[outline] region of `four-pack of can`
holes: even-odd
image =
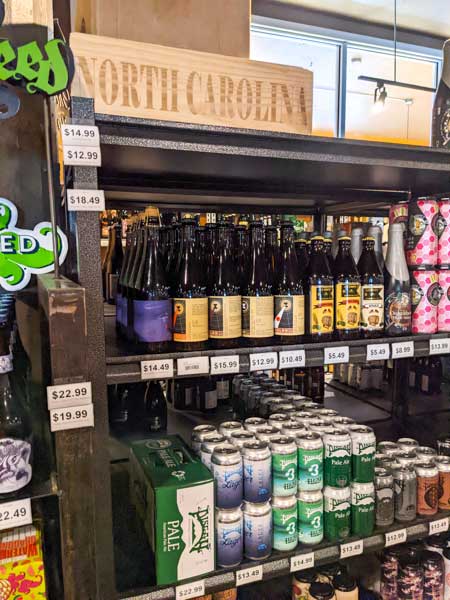
[[[421,561],[423,569],[424,579],[423,600],[434,600],[444,598],[444,581],[445,573],[443,556],[440,553],[426,550],[421,553]]]
[[[323,474],[324,454],[322,438],[318,432],[305,432],[300,434],[296,437],[298,464],[298,487],[299,491],[310,491],[321,490],[323,487]]]
[[[272,549],[272,510],[270,502],[254,504],[254,503],[244,502],[243,506],[244,520],[244,551],[245,557],[251,560],[259,560],[267,558],[271,555]]]
[[[444,269],[443,265],[438,272],[438,280],[442,293],[438,308],[438,332],[450,332],[450,269],[447,265]]]
[[[273,548],[280,551],[289,551],[295,549],[298,543],[297,501],[295,496],[285,496],[279,497],[273,496],[272,501],[273,543]]]
[[[407,467],[400,467],[393,470],[394,485],[395,519],[401,522],[407,522],[415,519],[416,515],[417,497],[417,483],[416,474],[414,470]]]
[[[351,491],[350,487],[342,487],[340,488],[328,486],[324,488],[324,533],[327,540],[332,541],[343,541],[349,537],[351,530]]]
[[[234,508],[241,505],[243,498],[243,471],[242,458],[239,450],[230,444],[224,444],[215,447],[211,457],[212,471],[214,477],[216,490],[216,507],[226,509]]]
[[[243,514],[240,506],[232,509],[217,509],[215,522],[216,526],[216,560],[218,565],[222,567],[233,567],[239,565],[243,559]]]
[[[257,440],[244,443],[242,450],[244,486],[244,499],[249,502],[254,503],[267,502],[270,498],[272,494],[272,478],[271,469],[272,459],[271,452],[267,443]]]
[[[297,451],[297,447],[294,439],[283,435],[279,435],[271,440],[270,447],[272,454],[272,490],[274,496],[291,496],[296,494],[297,490],[297,472],[298,468]]]
[[[352,445],[352,473],[353,481],[360,483],[368,483],[373,482],[374,478],[375,459],[376,447],[376,437],[371,427],[361,426],[360,427],[351,429],[350,434]]]
[[[443,198],[438,201],[439,212],[438,237],[438,248],[437,265],[448,265],[450,262],[450,198]]]
[[[415,201],[411,201],[408,206],[407,245],[406,255],[408,265],[412,266],[429,265],[433,266],[437,264],[438,250],[438,241],[439,209],[437,200],[432,197],[421,197]]]
[[[436,333],[438,329],[438,307],[440,303],[443,292],[439,282],[438,270],[430,268],[422,269],[417,268],[410,271],[411,277],[411,298],[412,320],[412,332],[432,334]]]
[[[438,510],[438,502],[439,496],[438,487],[439,475],[438,468],[436,465],[428,463],[420,463],[415,466],[417,481],[417,514],[427,516],[436,514]]]
[[[373,531],[375,523],[375,488],[373,483],[361,483],[353,482],[351,488],[351,505],[352,527],[352,535],[364,537],[371,535]]]
[[[303,544],[314,545],[319,543],[323,540],[324,534],[323,516],[324,508],[323,493],[319,490],[314,491],[299,491],[297,497],[298,521],[298,541]]]
[[[334,431],[323,435],[324,449],[324,482],[325,486],[340,487],[346,487],[350,484],[351,478],[351,439],[349,433]]]

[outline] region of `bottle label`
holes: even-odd
[[[211,391],[205,392],[205,410],[211,410],[217,408],[217,401],[218,397],[216,389]]]
[[[333,332],[334,321],[333,286],[329,285],[311,285],[310,290],[310,333],[315,334],[324,334]]]
[[[359,328],[360,310],[361,288],[359,283],[344,282],[344,283],[336,283],[336,329],[341,330],[354,330]]]
[[[269,337],[273,336],[273,318],[274,300],[273,296],[259,296],[255,297],[242,297],[242,334],[244,337],[259,338]]]
[[[385,322],[386,331],[395,331],[399,333],[406,333],[410,330],[411,324],[411,302],[409,293],[398,291],[400,292],[393,292],[386,297]]]
[[[384,325],[384,285],[367,284],[362,286],[361,297],[361,329],[368,331],[374,331],[381,330]]]
[[[31,444],[22,440],[10,438],[4,438],[0,440],[0,467],[2,475],[0,481],[0,493],[8,493],[17,491],[24,487],[30,482],[32,475],[32,467],[30,463],[31,451]]]
[[[134,330],[139,342],[147,342],[145,343],[170,341],[172,338],[171,326],[172,306],[172,301],[169,299],[158,301],[133,301],[134,321]]]
[[[1,355],[0,358],[0,373],[7,373],[13,370],[13,359],[12,354],[7,354],[9,355]]]
[[[304,295],[295,295],[291,296],[274,296],[275,310],[275,315],[274,324],[275,334],[281,336],[290,336],[303,335],[305,331],[304,318]]]
[[[230,384],[229,380],[225,379],[221,380],[218,380],[216,384],[217,394],[217,399],[220,400],[225,400],[229,399],[230,393]]]
[[[107,276],[106,287],[107,285],[106,293],[106,297],[107,301],[113,300],[116,297],[117,293],[117,288],[119,277],[119,275],[115,274],[108,274]]]
[[[174,298],[173,328],[173,339],[177,342],[199,342],[208,340],[208,298]]]
[[[209,298],[209,337],[213,339],[228,339],[240,337],[242,332],[241,305],[241,296],[228,296],[218,297],[214,296]]]

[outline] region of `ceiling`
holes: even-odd
[[[398,23],[400,27],[424,32],[450,39],[450,0],[397,0]],[[282,0],[287,4],[291,4],[319,11],[323,11],[383,24],[392,24],[394,13],[394,0]]]

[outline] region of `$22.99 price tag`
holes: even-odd
[[[335,346],[337,347],[324,348],[324,364],[334,364],[349,363],[349,346]]]
[[[302,554],[291,557],[290,562],[290,571],[293,572],[306,569],[313,568],[315,560],[314,552],[310,552],[312,553]]]
[[[305,350],[301,349],[302,350],[284,351],[279,351],[279,369],[283,369],[299,367],[304,367],[306,364],[306,357]]]
[[[65,408],[76,405],[90,404],[92,401],[92,389],[91,382],[80,382],[82,383],[65,384],[50,386],[47,387],[47,401],[49,410],[54,409]]]
[[[89,427],[93,427],[94,423],[93,404],[77,406],[73,406],[68,408],[50,410],[50,423],[52,432],[71,429]]]
[[[174,363],[173,359],[164,359],[160,360],[141,361],[141,380],[158,379],[164,379],[173,377],[174,369]]]
[[[258,353],[249,355],[250,365],[250,371],[269,370],[276,369],[278,364],[278,356],[276,352],[269,352],[265,353]]]
[[[221,374],[232,374],[239,373],[240,364],[238,355],[233,355],[229,356],[223,356],[211,357],[210,372],[212,375]]]
[[[236,571],[236,586],[244,585],[259,581],[261,581],[263,577],[263,567],[264,566],[260,565],[249,568]]]
[[[363,552],[363,540],[358,540],[340,545],[340,558],[342,559],[362,554]]]
[[[393,531],[385,533],[385,547],[387,547],[398,544],[405,543],[407,539],[407,528]]]
[[[429,531],[430,535],[447,532],[449,528],[449,518],[445,518],[430,522],[429,527]]]
[[[16,501],[0,504],[0,530],[31,524],[32,520],[31,502],[29,498]]]
[[[176,600],[187,600],[201,596],[204,596],[205,592],[205,582],[206,581],[202,580],[182,585],[176,587]]]

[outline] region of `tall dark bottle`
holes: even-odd
[[[360,327],[362,337],[367,338],[379,337],[383,335],[384,329],[384,277],[379,265],[375,251],[375,241],[373,237],[368,236],[363,238],[362,245],[362,253],[358,263],[358,270],[361,277],[361,308]]]
[[[135,339],[145,352],[151,353],[168,351],[172,337],[172,302],[162,257],[159,248],[158,220],[150,217],[147,229],[147,247],[143,255],[137,278],[137,287],[133,302],[133,323]]]
[[[205,275],[201,258],[198,253],[195,241],[195,221],[191,219],[184,219],[182,223],[182,241],[177,279],[173,291],[173,338],[177,349],[189,351],[203,349],[207,346],[208,334],[208,301],[205,284]]]
[[[328,341],[332,339],[334,324],[334,293],[333,276],[330,270],[327,258],[325,253],[323,237],[315,234],[311,239],[311,254],[306,277],[307,288],[306,317],[306,331],[311,341]]]
[[[327,258],[329,264],[330,270],[333,274],[334,268],[334,260],[332,252],[333,242],[333,237],[332,233],[333,232],[327,231],[323,233],[324,239],[324,247]]]
[[[444,61],[442,71],[441,78],[435,98],[434,102],[432,124],[432,146],[442,148],[450,149],[450,40],[447,40],[444,45],[443,50]]]
[[[277,229],[274,225],[269,225],[265,227],[265,248],[268,273],[270,285],[274,286],[275,282],[275,275],[276,269],[278,262],[279,251],[278,246],[278,234]]]
[[[249,233],[247,229],[244,225],[237,225],[234,230],[234,253],[236,262],[235,267],[237,271],[239,284],[242,290],[247,281],[249,258]]]
[[[307,242],[305,234],[302,232],[295,242],[295,249],[297,257],[299,270],[302,277],[306,274],[307,269],[309,261],[309,255],[307,249]]]
[[[359,336],[359,327],[361,307],[361,279],[353,257],[351,251],[351,238],[346,235],[338,239],[338,252],[335,259],[334,271],[335,291],[335,327],[337,339],[344,340],[357,339]]]
[[[240,286],[234,258],[232,251],[232,229],[226,222],[220,222],[217,227],[217,238],[216,257],[214,269],[210,271],[209,303],[209,335],[211,346],[215,348],[229,348],[238,346],[242,331]]]
[[[167,430],[167,404],[160,382],[149,382],[145,395],[144,402],[145,408],[143,418],[143,424],[147,433],[154,433]]]
[[[257,220],[250,224],[250,238],[251,254],[247,280],[242,291],[242,326],[243,344],[251,346],[256,346],[268,344],[272,341],[274,329],[273,324],[274,302],[265,253],[263,224]]]
[[[276,281],[274,289],[274,328],[276,342],[282,344],[294,344],[302,342],[305,331],[305,299],[300,270],[294,245],[294,228],[291,221],[284,221],[281,227],[281,242],[280,255],[276,271]]]
[[[388,249],[385,265],[385,330],[387,335],[392,336],[408,335],[411,331],[411,318],[410,277],[405,256],[403,238],[403,225],[400,223],[394,223],[389,226]]]
[[[131,271],[134,261],[137,244],[137,219],[133,217],[129,231],[127,234],[125,256],[122,266],[122,270],[119,278],[116,301],[116,326],[117,332],[125,338],[128,325],[128,287]]]
[[[136,243],[136,247],[133,264],[131,267],[128,283],[127,294],[127,322],[126,337],[130,340],[134,340],[134,320],[133,303],[137,296],[140,284],[139,273],[142,273],[143,265],[145,261],[145,256],[147,249],[147,230],[144,219],[141,219],[137,232]]]
[[[110,304],[115,304],[116,300],[118,281],[121,273],[124,257],[122,242],[122,226],[120,221],[114,224],[110,230],[111,237],[110,242],[111,246],[111,250],[107,255],[103,271],[104,279],[105,300]]]

